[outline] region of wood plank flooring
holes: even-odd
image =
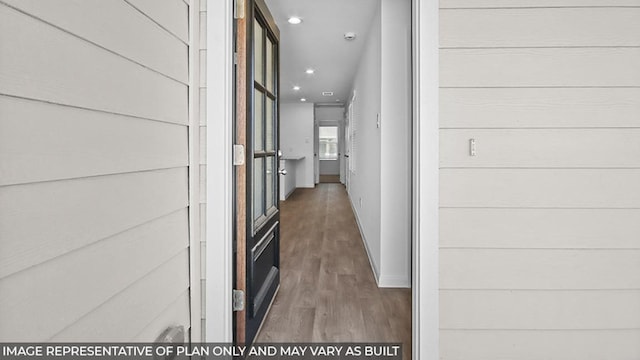
[[[411,345],[411,289],[379,289],[376,284],[344,186],[340,184],[320,184],[314,189],[298,189],[285,201],[281,203],[281,287],[258,337],[257,342],[402,342],[404,346],[404,359],[410,359]]]

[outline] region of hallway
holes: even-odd
[[[318,184],[315,189],[297,189],[287,201],[281,203],[281,265],[282,277],[280,289],[257,340],[259,342],[403,342],[405,358],[409,358],[411,346],[411,289],[379,289],[376,284],[345,189],[341,184]]]

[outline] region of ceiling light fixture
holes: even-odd
[[[357,39],[356,38],[356,34],[353,32],[348,32],[344,34],[344,36],[345,40],[349,41]]]
[[[302,19],[298,17],[294,16],[293,16],[288,19],[288,21],[289,23],[295,25],[300,24],[302,21]]]
[[[307,69],[306,72],[306,74],[314,74],[315,70],[313,69]]]
[[[299,91],[300,89],[300,87],[298,86],[293,86],[293,90],[295,91]]]
[[[305,98],[301,98],[300,100],[301,102],[305,102],[308,100]]]

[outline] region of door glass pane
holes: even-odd
[[[274,142],[274,101],[270,98],[266,96],[266,124],[265,122],[266,130],[266,151],[275,151]]]
[[[264,112],[263,105],[264,97],[263,93],[258,90],[254,90],[254,152],[260,152],[264,151]]]
[[[276,192],[275,184],[277,172],[276,170],[275,157],[271,156],[267,158],[266,184],[266,190],[267,210],[272,208],[275,204]]]
[[[258,219],[265,213],[264,204],[265,195],[264,182],[264,158],[255,158],[254,161],[254,169],[253,180],[254,184],[253,199],[253,206],[254,220]]]
[[[275,87],[274,84],[274,74],[275,70],[274,68],[273,49],[273,45],[270,39],[267,36],[266,51],[266,87],[269,91],[273,92]]]
[[[323,126],[319,128],[319,160],[338,160],[338,127],[332,126]]]
[[[263,34],[264,31],[258,21],[254,19],[254,39],[255,73],[255,79],[258,83],[263,84],[264,82],[264,78],[263,67],[264,63]]]

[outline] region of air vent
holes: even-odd
[[[334,92],[322,92],[322,95],[325,96],[333,96],[334,94]]]

